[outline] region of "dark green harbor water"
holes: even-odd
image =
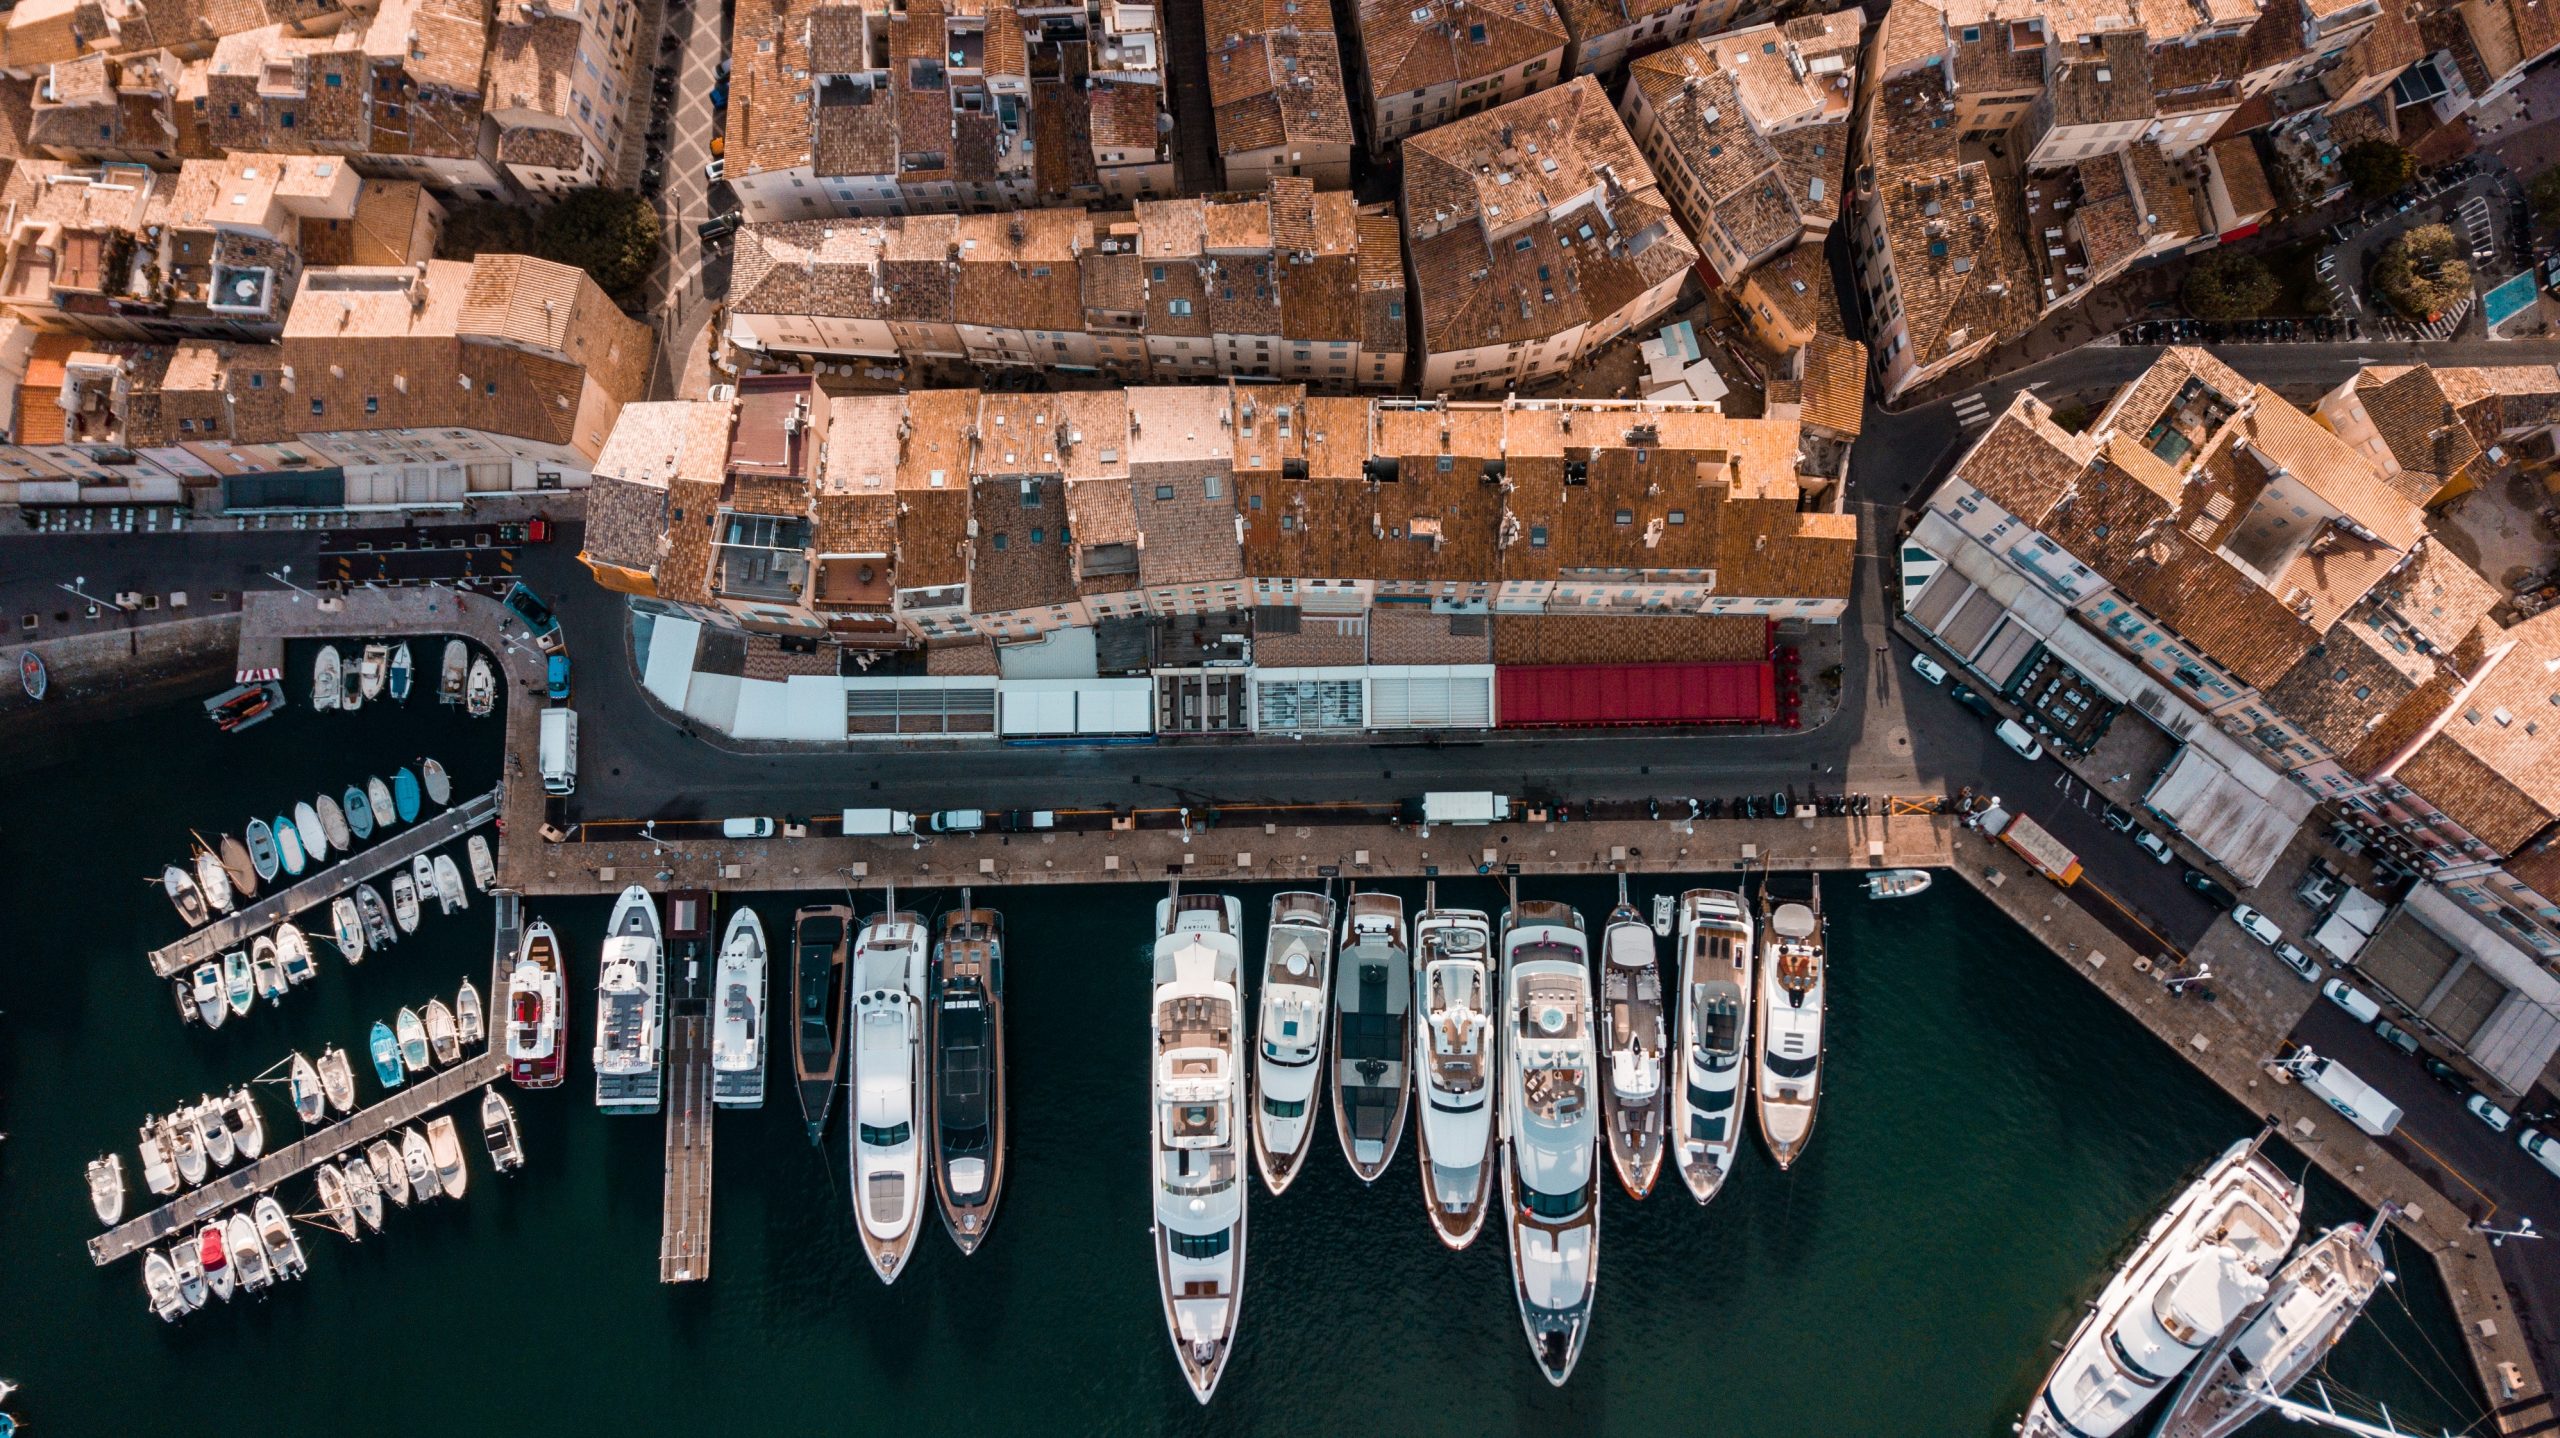
[[[1834,1010],[1824,1109],[1808,1159],[1782,1177],[1757,1149],[1703,1211],[1670,1178],[1648,1203],[1606,1199],[1597,1326],[1570,1387],[1551,1391],[1527,1360],[1497,1226],[1467,1254],[1447,1255],[1426,1230],[1410,1141],[1374,1191],[1353,1181],[1329,1135],[1285,1200],[1254,1190],[1243,1337],[1211,1409],[1194,1407],[1168,1354],[1148,1250],[1144,1041],[1150,885],[993,892],[1009,920],[1012,1151],[1003,1208],[988,1246],[964,1262],[934,1224],[894,1290],[871,1277],[850,1227],[839,1107],[826,1150],[807,1145],[781,1058],[764,1111],[720,1116],[713,1281],[676,1289],[657,1284],[662,1121],[599,1116],[586,1063],[604,898],[538,904],[574,956],[571,1080],[557,1091],[516,1095],[530,1163],[501,1179],[462,1114],[474,1174],[467,1201],[394,1212],[360,1247],[312,1230],[307,1280],[166,1326],[147,1312],[137,1262],[92,1269],[82,1163],[108,1147],[125,1152],[135,1214],[149,1202],[132,1149],[141,1115],[251,1077],[298,1049],[349,1048],[366,1102],[378,1094],[362,1052],[370,1022],[489,974],[492,926],[484,898],[353,969],[325,953],[317,981],[217,1032],[181,1026],[144,953],[180,932],[172,908],[143,882],[187,844],[433,753],[468,795],[497,778],[499,727],[432,704],[318,716],[293,710],[244,736],[221,736],[190,706],[101,727],[0,778],[0,866],[10,898],[0,984],[0,1373],[26,1385],[11,1407],[32,1434],[251,1433],[286,1438],[386,1433],[1251,1432],[2003,1435],[2119,1248],[2200,1164],[2256,1123],[1961,884],[1886,906],[1831,885]],[[2479,1412],[2434,1266],[2404,1243],[2401,1277],[2331,1360],[2336,1380],[2418,1426],[2460,1429]],[[2350,1198],[2315,1173],[2305,1233],[2358,1214]],[[1536,885],[1601,920],[1612,892],[1598,881]],[[1443,884],[1443,901],[1497,909],[1497,888],[1473,877]],[[802,895],[753,898],[777,940]],[[295,1127],[281,1089],[265,1089],[271,1134]],[[1257,936],[1270,887],[1239,888]],[[937,909],[955,893],[901,895]]]

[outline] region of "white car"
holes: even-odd
[[[2148,830],[2137,830],[2135,841],[2140,848],[2153,856],[2158,863],[2167,864],[2175,858],[2174,852],[2166,840]]]
[[[769,817],[744,817],[723,820],[722,837],[732,839],[762,839],[771,838],[775,832],[775,821]]]
[[[2045,755],[2043,750],[2032,734],[2013,720],[2004,719],[1995,727],[1995,733],[2001,742],[2025,759],[2032,761],[2040,760]]]
[[[715,183],[721,181],[725,174],[725,157],[716,157],[709,160],[705,168],[706,181]]]
[[[2369,1024],[2380,1018],[2380,1006],[2371,998],[2349,985],[2342,979],[2333,978],[2323,984],[2321,992],[2339,1007],[2364,1024]]]
[[[2495,1132],[2504,1133],[2511,1127],[2512,1117],[2508,1111],[2496,1105],[2485,1095],[2473,1091],[2465,1100],[2465,1108]]]
[[[2306,982],[2319,982],[2321,971],[2317,963],[2296,946],[2288,942],[2275,944],[2274,949],[2275,955]]]
[[[2560,1142],[2539,1130],[2529,1127],[2522,1130],[2518,1137],[2518,1145],[2544,1167],[2556,1175],[2560,1175]]]
[[[2232,917],[2246,933],[2263,944],[2272,947],[2283,941],[2282,930],[2262,912],[2244,903],[2233,910]]]
[[[1932,686],[1941,685],[1947,678],[1947,670],[1924,654],[1915,654],[1911,664],[1912,669]]]

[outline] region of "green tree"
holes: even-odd
[[[481,253],[530,253],[534,231],[533,213],[525,208],[494,203],[483,203],[458,207],[449,213],[437,249],[438,258],[466,262]]]
[[[2408,183],[2415,171],[2415,161],[2408,151],[2386,140],[2369,138],[2347,145],[2339,155],[2339,167],[2359,199],[2376,200],[2395,193]]]
[[[2219,321],[2246,319],[2265,313],[2278,299],[2283,287],[2265,263],[2254,254],[2228,249],[2218,249],[2208,253],[2188,270],[2181,292],[2188,311],[2197,318]]]
[[[610,295],[621,301],[637,295],[660,251],[660,227],[654,208],[638,194],[606,189],[585,189],[572,191],[544,210],[536,223],[532,251],[538,256],[583,269]]]
[[[2451,227],[2436,223],[2411,229],[2389,243],[2375,262],[2373,288],[2400,314],[2415,321],[2429,319],[2472,293],[2473,279],[2467,262],[2461,257],[2460,242]]]
[[[2545,226],[2560,225],[2560,167],[2554,167],[2537,174],[2526,189],[2535,218]]]

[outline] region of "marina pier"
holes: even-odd
[[[665,1170],[659,1276],[666,1283],[705,1281],[710,1273],[713,1158],[713,1122],[710,1019],[706,1001],[690,994],[676,1001],[670,1029]]]

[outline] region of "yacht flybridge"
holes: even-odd
[[[1175,893],[1157,904],[1151,999],[1152,1209],[1154,1248],[1169,1334],[1191,1391],[1203,1405],[1210,1400],[1231,1351],[1240,1313],[1247,1222],[1241,1123],[1246,1101],[1240,997],[1242,907],[1227,895]]]
[[[1257,1011],[1253,1147],[1264,1185],[1276,1196],[1287,1188],[1313,1144],[1312,1137],[1325,1092],[1322,1069],[1328,1026],[1336,906],[1330,895],[1295,890],[1274,896],[1267,932]]]
[[[1001,1192],[1006,1148],[1003,921],[996,910],[973,906],[964,888],[960,910],[944,915],[933,954],[930,1020],[932,1075],[931,1115],[935,1140],[932,1159],[936,1196],[948,1232],[964,1254],[974,1252],[988,1233]]]
[[[852,1060],[850,1114],[852,1196],[866,1253],[884,1283],[893,1283],[913,1251],[920,1226],[925,1176],[923,1166],[925,985],[928,956],[926,930],[918,915],[897,909],[893,890],[886,911],[869,919],[855,939],[851,969],[851,1014],[847,1024]]]
[[[1756,1020],[1758,1115],[1762,1135],[1782,1171],[1791,1166],[1807,1146],[1817,1110],[1824,1036],[1827,956],[1818,882],[1813,886],[1811,906],[1791,901],[1772,907],[1765,879],[1761,895],[1761,966]]]
[[[1494,1161],[1498,1050],[1491,926],[1481,911],[1439,908],[1434,885],[1416,922],[1415,1073],[1419,1098],[1416,1127],[1422,1187],[1435,1233],[1448,1248],[1464,1249],[1479,1235],[1487,1211]]]
[[[1749,1083],[1754,963],[1753,920],[1739,893],[1700,888],[1683,893],[1678,900],[1676,925],[1680,1023],[1678,1066],[1681,1076],[1672,1093],[1671,1123],[1677,1168],[1693,1197],[1703,1204],[1716,1194],[1731,1171],[1741,1139]]]
[[[1596,1091],[1599,1063],[1588,940],[1580,914],[1560,902],[1515,900],[1504,916],[1502,947],[1504,997],[1502,1122],[1505,1194],[1515,1295],[1533,1354],[1549,1383],[1560,1386],[1569,1378],[1587,1336],[1596,1288],[1601,1188],[1600,1173],[1601,1119]]]
[[[1351,896],[1334,984],[1336,1028],[1332,1083],[1337,1132],[1352,1168],[1364,1183],[1374,1182],[1391,1163],[1402,1134],[1412,1089],[1405,1072],[1410,1050],[1411,962],[1401,901],[1392,895],[1372,891]]]

